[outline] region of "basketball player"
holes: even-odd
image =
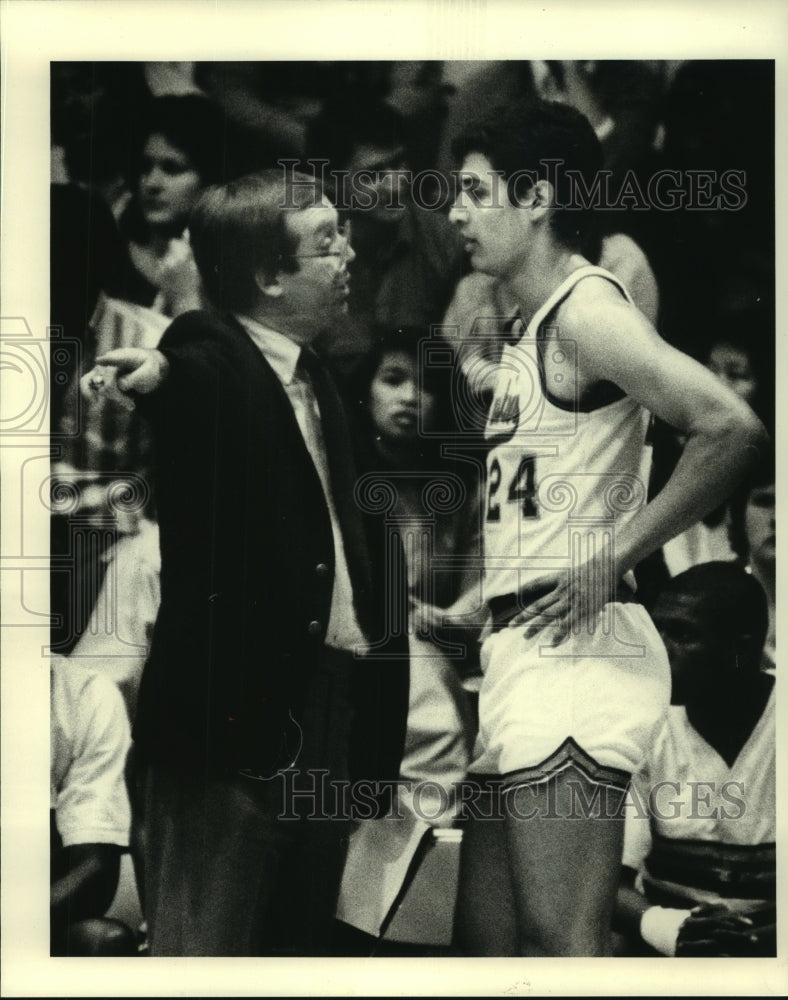
[[[588,121],[574,108],[538,102],[526,108],[497,111],[490,120],[454,143],[463,181],[450,216],[459,229],[474,269],[498,278],[518,303],[520,316],[502,353],[496,389],[486,425],[485,596],[493,620],[481,652],[484,676],[480,697],[480,728],[469,787],[497,787],[496,810],[485,811],[481,797],[471,809],[463,843],[457,918],[458,945],[468,955],[602,955],[609,952],[609,929],[622,848],[621,795],[670,699],[670,672],[664,647],[644,608],[634,601],[632,572],[637,563],[728,496],[762,446],[765,434],[753,412],[704,368],[662,341],[613,274],[590,265],[580,252],[594,213],[577,202],[578,175],[589,192],[602,163],[600,145]],[[650,412],[686,433],[687,445],[670,481],[649,504],[640,470]]]

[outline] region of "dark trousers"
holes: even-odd
[[[194,956],[327,955],[349,832],[349,821],[332,795],[332,782],[348,780],[347,755],[351,716],[349,693],[351,657],[329,652],[324,667],[313,677],[302,718],[303,746],[294,769],[264,781],[240,775],[219,777],[190,773],[164,763],[149,764],[145,777],[145,906],[153,956]]]

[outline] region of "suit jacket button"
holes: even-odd
[[[307,630],[309,635],[314,636],[318,636],[322,634],[322,625],[318,620],[314,620],[309,623]]]
[[[328,577],[329,569],[327,564],[320,562],[315,568],[315,572],[318,577],[323,578]]]

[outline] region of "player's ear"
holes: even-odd
[[[537,217],[542,215],[555,204],[555,190],[553,185],[546,179],[541,179],[536,182],[532,189],[532,202],[531,206],[533,214]]]

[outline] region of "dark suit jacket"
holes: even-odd
[[[174,320],[159,345],[171,365],[164,386],[139,402],[152,423],[155,449],[155,487],[161,538],[161,607],[141,685],[134,736],[143,757],[178,762],[189,767],[269,773],[284,763],[292,716],[298,720],[308,680],[324,655],[323,634],[329,617],[334,569],[333,536],[323,489],[282,385],[254,342],[233,318],[192,311]],[[388,571],[382,525],[368,517],[363,527],[371,559],[367,568],[347,556],[360,624],[373,640],[393,632],[384,648],[389,658],[361,662],[355,674],[356,719],[350,775],[378,780],[397,777],[404,741],[408,698],[407,639],[403,628],[384,622],[386,604],[406,610],[405,592],[386,602]]]

